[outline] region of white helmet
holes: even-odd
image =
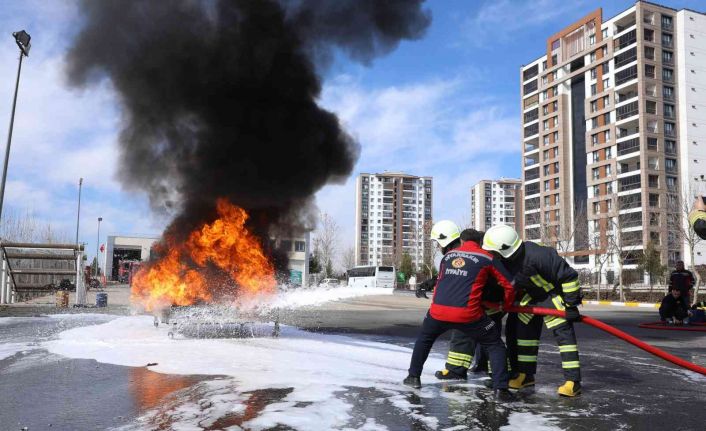
[[[489,251],[496,251],[504,258],[508,258],[514,254],[519,248],[522,242],[517,232],[512,227],[503,224],[499,224],[491,227],[484,235],[482,248]]]
[[[441,247],[445,247],[455,240],[460,237],[460,230],[458,226],[453,222],[449,220],[443,220],[438,222],[432,227],[431,234],[431,239],[436,241]]]

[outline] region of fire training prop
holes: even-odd
[[[640,340],[612,326],[591,317],[581,314],[581,322],[600,329],[658,357],[699,374],[706,375],[706,368],[679,358]],[[526,307],[513,306],[504,311],[542,315],[550,315],[565,318],[565,312],[560,310],[537,307]],[[491,304],[496,308],[497,304]]]

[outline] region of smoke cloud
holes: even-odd
[[[179,237],[215,217],[215,201],[222,196],[250,212],[254,229],[262,235],[272,226],[295,226],[312,202],[314,193],[327,183],[342,181],[350,174],[359,153],[359,146],[342,128],[336,116],[316,104],[321,91],[321,74],[339,51],[364,65],[396,48],[401,40],[421,38],[430,22],[430,13],[422,8],[422,0],[217,0],[203,1],[183,0],[161,1],[84,0],[81,5],[83,25],[67,54],[69,84],[86,88],[108,77],[119,96],[123,116],[120,143],[119,179],[129,189],[147,191],[153,209],[175,216],[167,231]]]

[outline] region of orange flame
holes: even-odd
[[[244,227],[249,215],[244,210],[221,198],[217,202],[218,218],[210,224],[206,224],[191,233],[185,243],[176,244],[167,238],[166,242],[167,252],[161,259],[140,269],[133,279],[131,295],[132,300],[143,304],[148,311],[162,306],[175,305],[186,305],[214,300],[223,286],[215,286],[213,282],[209,283],[208,270],[214,266],[227,275],[229,279],[237,285],[239,295],[251,295],[273,292],[275,285],[274,266],[264,253],[259,240]]]

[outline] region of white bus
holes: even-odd
[[[348,287],[368,287],[395,288],[395,270],[394,266],[360,266],[348,270]]]

